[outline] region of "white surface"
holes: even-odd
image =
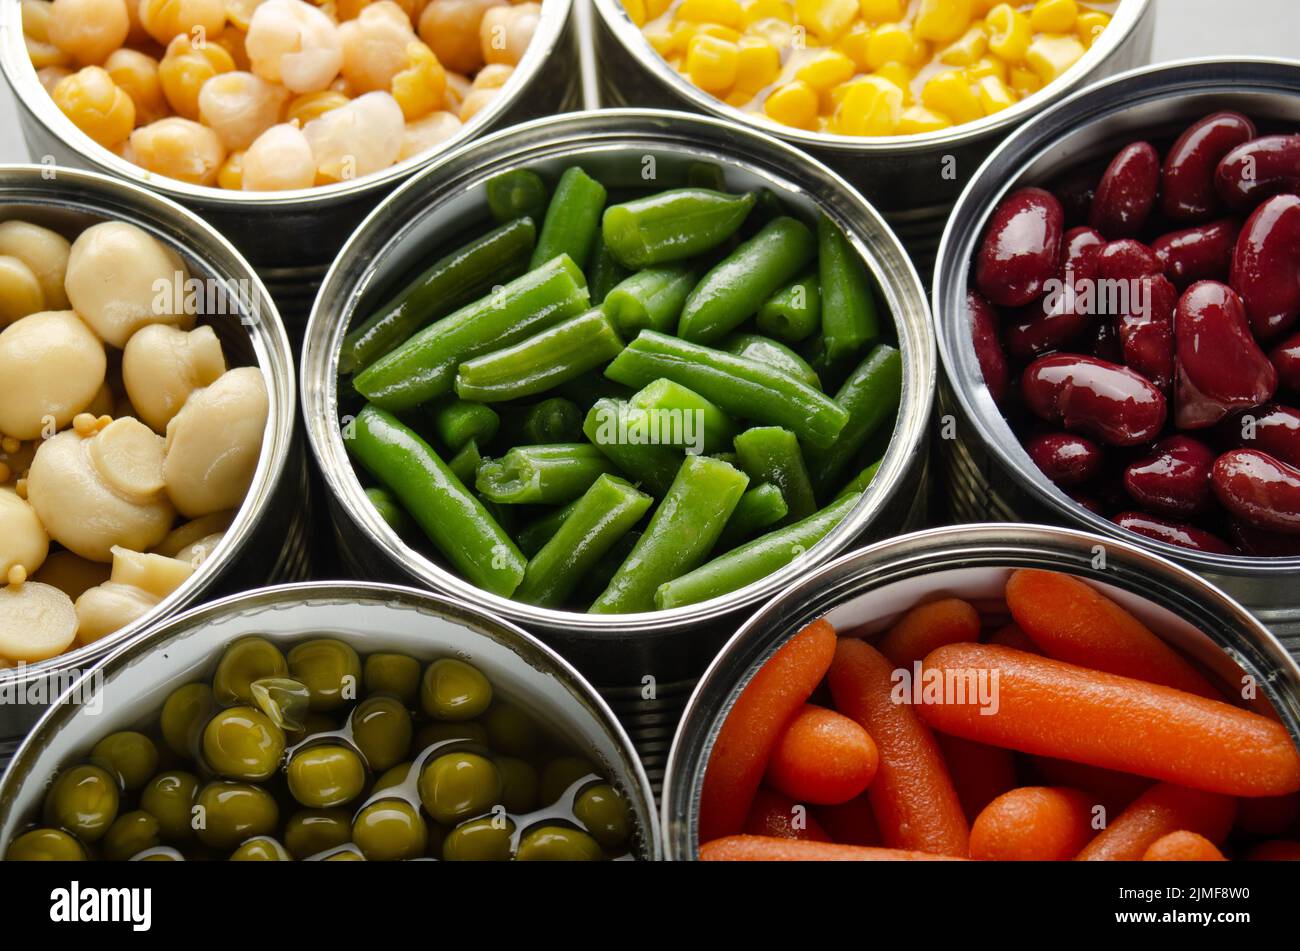
[[[1203,0],[1155,0],[1157,21],[1153,62],[1194,56],[1227,55],[1270,55],[1294,58],[1300,56],[1294,39],[1300,31],[1300,2],[1294,0]],[[7,86],[0,82],[0,162],[21,162],[30,160],[17,124],[12,98]],[[18,0],[0,0],[8,4]]]

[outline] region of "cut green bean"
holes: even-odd
[[[720,244],[736,232],[753,206],[755,199],[753,194],[735,195],[703,188],[682,188],[664,191],[611,206],[605,211],[601,226],[605,242],[617,259],[626,267],[638,269],[679,261],[704,253]]]
[[[606,376],[626,385],[640,388],[662,377],[676,381],[708,399],[734,417],[785,427],[813,446],[830,446],[848,421],[848,413],[826,395],[790,375],[766,365],[722,351],[650,331],[642,331],[605,370]]]
[[[604,187],[579,167],[573,165],[562,174],[546,212],[530,264],[533,269],[561,254],[566,254],[576,262],[588,262],[605,206],[606,192]]]
[[[813,258],[817,240],[805,225],[791,217],[779,217],[768,223],[756,235],[744,242],[707,273],[691,292],[684,304],[678,327],[678,335],[691,342],[710,343],[723,337],[755,313],[764,301],[806,267]]]
[[[473,485],[477,471],[483,460],[476,440],[471,439],[449,460],[448,465],[460,480],[467,485]]]
[[[817,373],[802,357],[785,345],[768,337],[746,333],[732,333],[719,343],[719,348],[729,353],[765,364],[789,374],[820,391],[822,383]]]
[[[713,548],[750,480],[743,472],[721,461],[705,456],[687,456],[669,490],[656,509],[643,535],[626,560],[622,563],[607,587],[588,609],[593,613],[631,613],[653,610],[657,588],[697,567]]]
[[[780,427],[754,427],[735,437],[735,447],[740,466],[755,483],[770,482],[780,489],[788,510],[781,524],[798,521],[813,513],[817,507],[812,486],[797,439],[793,433]]]
[[[809,272],[780,288],[760,306],[756,316],[756,325],[763,333],[786,343],[797,343],[809,337],[819,329],[821,320],[821,302],[820,283],[816,272]]]
[[[460,364],[455,383],[456,392],[463,399],[484,402],[498,402],[536,395],[609,362],[622,350],[624,345],[608,316],[598,308],[563,321],[502,349],[492,351]]]
[[[526,562],[516,545],[482,505],[426,442],[386,410],[370,405],[363,408],[345,434],[345,445],[366,470],[391,491],[452,567],[470,582],[494,594],[509,597],[523,578]]]
[[[625,399],[631,395],[631,389],[606,377],[603,372],[598,370],[589,372],[559,385],[556,389],[557,395],[572,401],[580,407],[589,407],[601,398]]]
[[[630,339],[645,328],[670,334],[675,327],[686,299],[696,282],[696,274],[693,268],[684,264],[669,264],[638,271],[622,281],[606,295],[602,307],[614,322],[616,327],[625,338]]]
[[[768,533],[712,560],[690,572],[660,586],[656,591],[654,601],[657,608],[664,610],[702,602],[731,593],[759,580],[784,567],[812,548],[836,527],[858,502],[860,495],[849,495],[803,520]]]
[[[610,398],[601,398],[589,410],[583,425],[583,431],[588,440],[626,476],[656,498],[662,498],[672,485],[683,460],[682,453],[670,446],[654,444],[647,441],[647,435],[638,425],[626,401]]]
[[[617,261],[604,243],[599,231],[597,231],[591,256],[586,269],[591,304],[596,307],[602,304],[610,291],[629,276],[630,272]]]
[[[817,232],[819,281],[821,294],[821,320],[827,356],[830,361],[855,355],[879,337],[879,321],[874,298],[865,268],[857,252],[836,225],[823,215],[818,220]]]
[[[614,471],[611,463],[596,447],[581,443],[514,447],[499,460],[485,460],[478,470],[475,484],[478,492],[493,502],[511,505],[533,503],[552,505],[562,505],[581,496],[601,474]]]
[[[455,397],[446,397],[431,406],[429,414],[436,436],[452,453],[457,452],[472,440],[484,445],[490,442],[500,428],[500,418],[494,410],[482,403],[469,401]]]
[[[697,161],[690,163],[686,170],[685,180],[688,187],[707,189],[722,192],[726,187],[725,172],[717,163],[704,161]]]
[[[729,448],[738,429],[733,420],[716,405],[688,388],[669,379],[659,379],[643,388],[631,397],[628,405],[635,415],[638,410],[644,414],[638,424],[647,427],[651,442],[677,446],[695,454],[712,454]]]
[[[508,419],[508,424],[502,429],[501,440],[506,445],[581,442],[584,413],[573,401],[562,397],[552,397],[514,412]]]
[[[516,535],[516,541],[521,551],[530,558],[538,552],[554,535],[577,504],[577,500],[556,508],[534,519],[522,527]]]
[[[886,344],[876,346],[851,374],[836,393],[836,402],[848,412],[849,420],[831,446],[808,449],[806,460],[814,488],[820,497],[825,497],[842,478],[870,437],[895,415],[900,402],[902,379],[902,360],[898,349]]]
[[[450,391],[460,364],[475,356],[510,345],[587,310],[588,296],[581,272],[568,255],[561,255],[421,330],[396,349],[369,366],[354,378],[356,389],[370,401],[392,411],[404,410]]]
[[[515,593],[515,599],[545,607],[561,606],[585,576],[619,539],[633,528],[652,504],[652,498],[621,479],[602,474],[576,503],[555,534],[528,563],[524,578]]]
[[[766,529],[773,527],[786,516],[788,509],[780,489],[771,483],[765,482],[747,490],[741,498],[723,530],[715,549],[715,553],[723,553],[751,539]]]
[[[503,222],[527,215],[536,221],[541,221],[548,205],[548,190],[541,176],[529,169],[514,169],[493,177],[486,184],[486,196],[490,212],[496,221]]]
[[[524,217],[508,222],[438,260],[405,286],[344,339],[339,358],[339,372],[346,375],[358,372],[392,351],[422,327],[481,297],[496,284],[514,279],[526,270],[534,245],[536,230],[532,219]]]
[[[837,493],[837,499],[846,495],[864,492],[873,481],[883,460],[882,458],[866,467]]]
[[[588,574],[580,583],[573,597],[574,609],[586,610],[606,588],[623,562],[628,558],[641,537],[641,533],[634,530],[621,537],[607,553],[605,557],[599,560]]]
[[[382,519],[400,535],[405,534],[411,529],[412,525],[411,519],[394,495],[383,487],[370,487],[365,490],[366,495]]]

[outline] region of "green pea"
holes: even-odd
[[[512,856],[512,837],[514,830],[514,823],[503,817],[494,816],[469,820],[457,826],[448,833],[442,847],[442,859],[449,861],[509,861]]]
[[[525,834],[521,840],[516,855],[517,861],[600,861],[603,856],[601,848],[596,840],[584,832],[562,826],[541,826]]]
[[[161,845],[161,829],[158,819],[146,811],[138,810],[120,815],[112,824],[103,838],[101,845],[104,858],[110,861],[124,861],[141,852]]]
[[[504,702],[497,702],[492,705],[483,718],[487,731],[488,742],[493,749],[506,755],[528,759],[536,755],[541,738],[533,717],[517,706]]]
[[[351,719],[352,738],[372,771],[383,771],[406,758],[410,752],[413,729],[410,713],[397,698],[382,695],[367,698],[354,709]]]
[[[455,658],[443,658],[432,663],[426,670],[422,681],[420,694],[422,708],[430,716],[440,720],[460,721],[475,718],[488,709],[492,698],[492,687],[486,677],[476,668]]]
[[[500,774],[502,783],[502,802],[510,813],[520,814],[534,810],[538,804],[539,777],[537,772],[532,765],[519,758],[500,756],[494,760]]]
[[[630,834],[630,825],[627,802],[610,784],[602,783],[585,788],[577,797],[573,810],[576,817],[590,834],[604,847],[613,848],[626,842]]]
[[[343,845],[351,839],[351,817],[346,809],[312,809],[300,810],[291,816],[284,829],[284,843],[294,858],[301,860]]]
[[[337,851],[324,857],[322,861],[366,861],[365,857],[359,850],[354,847],[349,846],[341,848]]]
[[[406,782],[413,763],[408,761],[396,765],[387,770],[378,777],[372,787],[372,792],[399,786]]]
[[[372,803],[360,811],[353,823],[352,839],[368,861],[393,861],[421,857],[427,847],[428,833],[425,821],[416,808],[401,799],[385,799]]]
[[[45,821],[50,825],[60,827],[74,834],[84,843],[96,842],[105,834],[117,816],[119,804],[119,790],[116,779],[106,770],[98,766],[85,764],[75,766],[58,776],[45,798]]]
[[[361,682],[361,667],[360,658],[352,647],[341,641],[329,638],[319,638],[296,645],[288,654],[289,674],[306,685],[310,691],[310,706],[313,711],[328,711],[336,709],[357,698]]]
[[[215,772],[230,779],[260,781],[270,778],[279,767],[284,753],[286,741],[283,732],[261,711],[246,705],[220,711],[208,723],[203,732],[202,750],[206,762]]]
[[[352,748],[339,744],[325,744],[311,747],[295,753],[289,761],[287,772],[287,781],[290,793],[302,805],[313,808],[328,808],[343,805],[354,800],[361,792],[366,782],[366,768],[360,757]]]
[[[129,792],[139,789],[153,776],[157,769],[159,756],[157,748],[153,741],[143,734],[135,731],[119,731],[103,738],[92,749],[91,760],[106,769],[117,778],[121,787]]]
[[[171,841],[187,841],[193,836],[193,810],[199,786],[198,778],[191,773],[183,771],[168,771],[157,775],[141,790],[140,807],[157,818],[163,837]]]
[[[501,801],[502,786],[500,773],[491,760],[473,753],[456,752],[437,757],[425,767],[419,778],[419,796],[426,810],[436,821],[450,825],[470,816],[482,814]]]
[[[270,836],[259,836],[246,841],[230,855],[230,861],[293,861],[287,849],[277,840]]]
[[[184,857],[177,851],[168,847],[160,847],[156,849],[147,851],[145,854],[136,856],[134,860],[143,861],[184,861]]]
[[[363,679],[366,694],[387,694],[397,698],[406,706],[413,706],[418,698],[421,673],[419,661],[404,654],[382,652],[369,655],[365,661]]]
[[[191,683],[183,686],[172,692],[164,703],[161,715],[161,730],[166,745],[177,755],[184,758],[192,758],[195,754],[199,730],[216,708],[216,702],[210,687],[203,683]]]
[[[213,678],[212,688],[216,701],[224,707],[239,704],[247,705],[255,703],[251,685],[259,679],[284,677],[288,671],[286,659],[278,647],[264,637],[248,636],[239,639],[230,644],[223,653]]]
[[[595,778],[597,772],[588,760],[577,757],[567,756],[553,759],[544,766],[541,773],[540,784],[541,803],[549,805],[556,802],[577,782],[588,776]]]
[[[230,851],[247,839],[273,833],[278,821],[278,808],[274,798],[264,789],[249,784],[219,780],[208,783],[199,793],[196,802],[195,831],[200,841],[213,848],[223,851]]]
[[[75,837],[61,830],[42,828],[37,828],[14,838],[5,854],[5,861],[85,861],[87,857],[83,846]]]
[[[288,677],[267,677],[253,681],[250,686],[254,705],[269,717],[276,726],[286,731],[299,732],[305,729],[309,718],[310,692],[305,684]]]
[[[437,743],[453,740],[460,741],[480,746],[489,746],[488,732],[481,723],[470,721],[459,722],[429,722],[422,725],[416,733],[413,746],[417,753],[425,750]]]

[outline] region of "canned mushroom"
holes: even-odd
[[[139,860],[228,859],[233,861],[437,859],[479,861],[613,860],[658,857],[656,817],[645,774],[609,710],[572,668],[522,631],[487,614],[405,588],[327,583],[262,589],[207,605],[153,629],[106,661],[40,723],[0,785],[0,836],[6,860],[68,859]]]
[[[1078,533],[1033,526],[983,525],[934,530],[887,542],[831,563],[766,606],[738,632],[700,684],[674,743],[663,807],[669,857],[714,860],[834,859],[1153,860],[1239,858],[1265,860],[1300,853],[1294,826],[1300,810],[1297,667],[1275,639],[1239,605],[1188,572],[1128,545]]]

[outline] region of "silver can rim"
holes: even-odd
[[[253,481],[224,538],[190,579],[134,622],[98,640],[42,661],[0,670],[0,683],[23,683],[91,663],[183,606],[203,597],[238,560],[253,538],[260,512],[286,477],[293,445],[297,406],[295,370],[287,334],[272,298],[254,269],[229,241],[191,211],[165,197],[134,184],[91,171],[25,164],[0,166],[0,202],[29,203],[70,210],[110,220],[117,214],[150,225],[149,231],[221,276],[248,282],[257,319],[244,324],[270,397],[268,423]],[[94,199],[75,196],[66,186],[87,191]],[[65,188],[52,191],[50,175]]]
[[[979,167],[959,197],[939,245],[932,282],[932,306],[941,361],[948,388],[978,433],[979,440],[1054,516],[1083,525],[1088,530],[1137,545],[1205,571],[1281,578],[1300,568],[1300,556],[1268,557],[1211,554],[1181,547],[1133,533],[1079,505],[1049,481],[1031,461],[978,379],[968,372],[975,363],[969,334],[962,334],[969,271],[980,234],[998,202],[1010,191],[1020,174],[1062,138],[1092,122],[1118,115],[1137,105],[1173,95],[1222,91],[1229,85],[1234,94],[1254,91],[1300,93],[1300,60],[1264,57],[1199,57],[1148,66],[1124,72],[1078,92],[1049,109],[1008,136]]]
[[[1135,545],[1073,529],[1021,523],[977,523],[928,529],[884,541],[840,556],[782,592],[745,621],[714,658],[691,694],[673,737],[662,786],[661,823],[667,860],[693,860],[698,850],[697,819],[699,793],[708,756],[727,713],[755,672],[793,633],[844,600],[897,581],[946,568],[981,567],[1038,567],[1066,569],[1078,577],[1126,586],[1142,583],[1143,588],[1129,588],[1153,603],[1212,626],[1211,638],[1234,662],[1241,663],[1244,648],[1250,650],[1252,662],[1267,661],[1275,675],[1264,680],[1265,691],[1294,740],[1300,747],[1300,666],[1262,622],[1226,593],[1187,568]],[[1097,569],[1092,561],[1097,545],[1105,546],[1106,568]],[[1150,583],[1158,578],[1167,588],[1155,589]]]
[[[119,156],[91,139],[64,115],[41,84],[26,52],[19,3],[5,3],[0,11],[0,68],[19,106],[65,146],[98,171],[147,187],[175,200],[207,206],[224,206],[233,210],[264,206],[273,212],[282,212],[384,191],[437,156],[477,137],[522,99],[565,34],[575,0],[545,0],[534,36],[523,58],[499,95],[444,143],[377,172],[348,181],[302,189],[260,192],[228,190],[213,186],[195,185],[151,172]]]
[[[716,619],[765,598],[814,565],[843,549],[885,506],[884,489],[899,479],[923,445],[937,377],[934,341],[923,287],[904,249],[879,213],[836,173],[771,136],[733,127],[721,119],[663,110],[619,109],[570,113],[519,124],[468,144],[438,159],[384,199],[355,230],[327,272],[311,314],[303,345],[301,400],[308,439],[332,498],[383,552],[384,557],[438,592],[479,603],[516,622],[545,629],[597,633],[608,639],[637,638],[647,633],[666,634]],[[869,265],[893,316],[905,362],[903,399],[893,436],[878,475],[857,505],[807,556],[815,561],[791,564],[738,591],[693,605],[662,611],[612,615],[597,615],[535,607],[479,589],[406,545],[369,504],[343,444],[337,409],[338,350],[348,325],[325,301],[346,300],[349,321],[365,275],[358,275],[353,258],[366,259],[370,234],[386,227],[393,210],[413,201],[441,179],[438,194],[461,190],[465,180],[482,178],[485,155],[496,165],[554,155],[594,142],[645,143],[682,149],[684,134],[671,129],[692,129],[736,140],[727,159],[743,166],[742,147],[765,151],[785,162],[808,166],[834,190],[833,198],[814,198],[846,233]],[[871,246],[847,221],[851,214],[871,229]],[[403,239],[403,228],[388,237],[385,246]]]

